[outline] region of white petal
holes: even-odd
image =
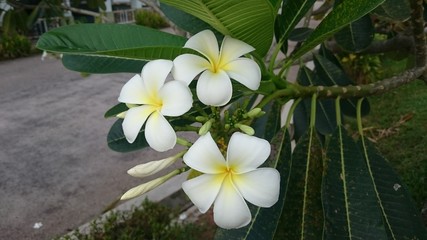
[[[250,223],[251,219],[251,214],[249,209],[245,201],[233,185],[228,175],[224,180],[222,186],[216,199],[214,203],[214,220],[217,225],[222,228],[227,229],[239,228],[245,226]]]
[[[272,168],[260,168],[253,171],[242,174],[233,174],[232,178],[235,185],[244,198],[251,203],[258,206],[263,207],[270,207],[278,201],[280,186],[280,174],[276,169]]]
[[[145,94],[145,87],[143,81],[140,76],[138,74],[133,77],[122,87],[118,100],[119,102],[135,104],[147,104],[147,98]]]
[[[176,142],[176,134],[174,130],[167,120],[158,112],[156,111],[148,118],[147,123],[145,129],[145,135],[147,142],[150,146],[152,148],[157,151],[161,152],[166,151],[171,149],[175,146]]]
[[[224,173],[226,170],[226,165],[225,160],[223,156],[212,138],[209,132],[202,136],[190,147],[188,151],[183,157],[184,162],[190,167],[198,171],[203,173],[214,174]]]
[[[183,54],[174,59],[173,64],[174,62],[174,67],[172,68],[172,72],[174,79],[185,82],[188,86],[192,80],[200,73],[208,68],[212,65],[204,58],[196,55],[190,54]]]
[[[157,93],[163,85],[165,81],[173,66],[173,62],[169,60],[165,60],[159,59],[161,60],[154,60],[149,62],[143,67],[141,75],[148,92],[151,94],[157,94]]]
[[[227,163],[230,168],[236,173],[243,173],[254,170],[258,167],[265,162],[269,155],[271,150],[269,142],[263,139],[256,137],[247,135],[242,133],[237,132],[232,135],[228,146],[227,155]]]
[[[129,143],[133,143],[137,137],[138,134],[146,120],[155,109],[155,108],[149,105],[145,105],[138,107],[134,107],[128,110],[126,113],[124,120],[122,124],[123,131],[126,138]]]
[[[204,174],[200,176],[186,181],[182,185],[183,190],[194,204],[201,211],[199,212],[205,213],[210,207],[216,198],[221,187],[223,181],[226,174]]]
[[[220,63],[225,64],[238,58],[243,55],[255,50],[255,48],[254,48],[248,44],[240,40],[233,38],[229,36],[225,36],[223,40],[220,52]]]
[[[244,58],[240,58],[233,61],[224,66],[223,69],[230,77],[239,82],[247,87],[252,90],[257,90],[259,87],[261,79],[261,71],[257,63],[251,59]]]
[[[190,90],[186,84],[180,81],[170,81],[163,86],[160,90],[159,95],[162,100],[163,104],[161,110],[162,115],[167,116],[179,116],[187,112],[191,108],[193,101],[192,94]]]
[[[228,103],[232,96],[232,86],[231,81],[227,74],[223,71],[219,71],[216,73],[207,70],[203,72],[198,81],[196,89],[197,89],[197,95],[200,101],[206,105],[217,106],[222,106]]]
[[[203,31],[198,33],[190,38],[186,43],[184,47],[193,49],[197,51],[202,54],[209,59],[210,62],[217,62],[219,57],[219,52],[218,43],[216,38],[213,32],[209,30],[205,30]]]

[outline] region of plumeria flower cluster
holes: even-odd
[[[242,56],[254,50],[253,47],[239,40],[226,36],[223,40],[220,48],[213,32],[206,30],[195,35],[188,40],[184,47],[195,50],[202,55],[182,54],[172,61],[166,60],[154,60],[145,65],[140,75],[136,75],[123,86],[118,99],[130,109],[117,115],[124,119],[122,125],[124,135],[129,143],[133,143],[142,131],[149,146],[157,151],[166,151],[173,148],[177,142],[176,132],[165,117],[179,117],[188,112],[193,104],[193,97],[189,85],[198,76],[196,89],[197,97],[204,105],[215,107],[224,106],[230,101],[233,91],[231,78],[252,90],[257,90],[260,84],[261,75],[260,68],[254,60]],[[163,170],[182,158],[187,167],[175,170],[164,176],[142,184],[127,191],[120,199],[124,200],[138,196],[157,187],[174,176],[190,169],[202,174],[183,183],[182,189],[203,214],[213,205],[214,219],[217,225],[227,229],[243,227],[251,221],[251,215],[246,201],[261,207],[269,207],[276,203],[279,197],[280,175],[276,169],[261,166],[270,155],[270,145],[266,140],[252,136],[254,132],[250,127],[239,123],[235,124],[236,130],[232,130],[228,145],[218,144],[219,138],[215,139],[210,131],[215,120],[200,116],[205,123],[199,130],[200,138],[193,143],[184,142],[189,148],[171,157],[135,166],[127,172],[134,177],[146,177]],[[261,109],[253,109],[244,116],[251,119],[260,115]],[[173,80],[165,81],[171,73]],[[249,134],[237,132],[239,130]],[[229,126],[223,126],[228,130]]]

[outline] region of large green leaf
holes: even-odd
[[[383,224],[381,211],[378,204],[374,186],[364,159],[357,145],[352,138],[348,136],[340,124],[338,128],[331,137],[326,154],[327,160],[322,186],[322,199],[325,217],[325,224],[324,239],[388,239],[386,231]]]
[[[289,172],[289,179],[287,183],[287,193],[284,202],[284,207],[282,213],[280,226],[277,230],[276,239],[318,239],[322,233],[324,224],[321,200],[322,164],[322,155],[320,145],[313,128],[309,128],[309,131],[304,134],[298,142],[293,152]]]
[[[365,49],[373,42],[375,30],[369,15],[365,15],[365,16],[353,22],[339,31],[335,35],[335,40],[344,50],[352,52],[359,52]]]
[[[281,36],[280,41],[283,41],[288,39],[289,34],[293,31],[295,27],[301,19],[305,16],[307,12],[314,4],[317,0],[301,0],[297,1],[293,0],[284,0],[282,4],[282,14],[280,14],[276,21],[280,23],[277,25],[281,26],[280,33]]]
[[[81,72],[98,74],[107,73],[115,73],[122,72],[137,73],[141,73],[141,68],[148,62],[141,60],[135,60],[114,58],[103,56],[73,55],[68,54],[64,54],[62,60],[63,65],[67,68],[74,71]]]
[[[385,1],[383,0],[359,0],[357,1],[344,1],[333,9],[318,26],[309,37],[303,44],[292,56],[289,60],[293,62],[298,59],[306,53],[311,50],[316,46],[320,44],[342,28],[364,16]]]
[[[129,152],[139,150],[144,148],[148,146],[148,144],[145,138],[144,133],[144,128],[141,129],[135,141],[131,144],[127,141],[125,136],[124,135],[123,131],[122,126],[123,119],[118,119],[113,125],[110,129],[110,130],[107,136],[107,142],[109,147],[113,150],[119,152]]]
[[[182,29],[188,32],[193,35],[203,30],[209,29],[213,31],[217,37],[218,38],[222,38],[222,35],[218,32],[215,29],[205,22],[189,14],[174,7],[168,5],[164,3],[160,3],[160,8],[162,11],[166,16],[168,18],[175,24]]]
[[[205,22],[223,34],[228,35],[241,40],[255,47],[258,54],[264,56],[270,48],[273,36],[274,20],[276,13],[268,0],[247,0],[243,1],[239,0],[188,0],[184,1],[172,0],[162,0],[160,1],[181,10],[198,18]]]
[[[140,70],[147,61],[157,59],[174,59],[177,55],[194,51],[182,48],[186,41],[186,38],[174,35],[145,27],[134,25],[102,24],[82,24],[67,26],[55,29],[44,34],[37,43],[37,47],[47,51],[65,53],[64,60],[64,65],[74,70],[97,73],[104,72],[135,72],[137,66]]]
[[[281,185],[279,199],[276,204],[269,208],[263,208],[251,206],[252,220],[250,224],[243,228],[232,230],[218,229],[215,238],[217,240],[247,240],[272,239],[277,229],[284,204],[284,200],[288,193],[288,184],[289,172],[291,161],[291,144],[289,135],[284,128],[272,139],[272,152],[270,158],[263,166],[276,168],[280,173],[281,177]]]
[[[374,13],[382,17],[385,17],[393,20],[402,21],[406,20],[410,17],[411,11],[410,5],[408,0],[387,0],[382,4],[376,9],[375,9]]]
[[[360,142],[360,147],[369,170],[371,180],[374,184],[376,195],[382,214],[384,220],[384,224],[388,234],[388,239],[398,240],[399,239],[427,239],[427,231],[421,220],[419,213],[414,204],[406,188],[395,172],[381,155],[370,142],[366,142],[363,138]]]

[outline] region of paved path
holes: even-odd
[[[115,119],[104,119],[103,114],[111,106],[117,103],[117,97],[122,86],[134,74],[94,75],[84,78],[78,73],[65,70],[60,61],[52,58],[41,61],[39,55],[10,61],[0,62],[0,220],[0,239],[12,240],[17,239],[48,239],[64,234],[69,230],[89,221],[100,214],[102,210],[125,191],[142,181],[126,175],[126,170],[137,164],[169,155],[170,153],[159,154],[149,150],[124,154],[114,152],[107,147],[106,136]],[[42,222],[42,228],[34,228],[34,223]]]

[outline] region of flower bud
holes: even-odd
[[[235,126],[239,128],[240,130],[246,134],[251,136],[254,135],[255,132],[253,128],[247,125],[241,124],[236,124]]]
[[[166,168],[172,164],[178,159],[182,157],[185,153],[187,151],[183,151],[173,156],[167,158],[138,165],[132,168],[127,171],[128,174],[134,177],[144,177],[152,175]]]
[[[195,118],[197,122],[204,122],[208,121],[208,118],[203,116],[196,116],[196,118]]]
[[[259,116],[258,115],[262,112],[262,109],[260,108],[255,108],[251,110],[245,114],[245,117],[251,118],[255,118]]]
[[[204,124],[202,126],[199,130],[199,133],[197,134],[201,135],[201,136],[206,134],[211,128],[213,120],[212,119],[208,121]]]
[[[165,182],[174,176],[182,172],[178,169],[162,177],[153,180],[143,184],[137,186],[133,188],[132,188],[125,193],[124,193],[120,199],[121,200],[125,200],[133,198],[141,195],[157,187]]]

